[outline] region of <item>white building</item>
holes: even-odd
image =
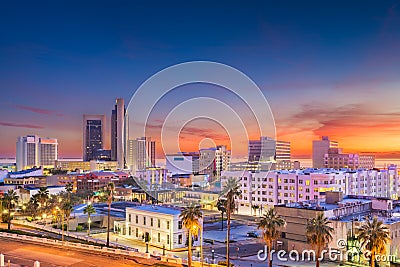
[[[145,244],[145,237],[147,234],[150,238],[148,244],[162,248],[164,245],[167,250],[172,250],[186,247],[187,234],[187,230],[183,228],[182,222],[179,217],[181,212],[181,210],[177,208],[167,207],[162,206],[142,205],[143,206],[127,207],[125,221],[114,221],[114,230],[126,238],[141,241]],[[200,245],[198,240],[195,239],[194,246]]]
[[[346,195],[380,197],[387,197],[393,199],[397,199],[400,189],[400,182],[396,166],[392,165],[388,170],[360,170],[356,171],[325,169],[309,169],[301,170],[260,172],[238,171],[228,171],[222,173],[221,181],[222,185],[231,177],[237,179],[240,185],[241,194],[237,199],[239,213],[250,214],[256,213],[261,214],[262,209],[266,206],[272,206],[278,204],[285,204],[313,200],[318,201],[325,198],[325,192],[330,191],[339,191]],[[260,210],[257,213],[255,207]]]
[[[232,177],[238,180],[240,185],[241,195],[237,197],[238,208],[238,212],[242,214],[262,214],[262,210],[266,207],[278,204],[290,203],[302,201],[323,199],[325,191],[345,191],[345,177],[344,172],[340,173],[323,171],[315,171],[309,170],[301,171],[297,170],[295,171],[263,171],[254,173],[246,171],[223,172],[221,179],[222,186],[226,182],[228,178]]]
[[[390,165],[387,170],[379,170],[375,169],[369,170],[362,170],[350,171],[346,173],[346,195],[363,196],[367,196],[382,197],[389,198],[397,200],[399,195],[400,187],[400,180],[398,174],[397,167],[394,165]]]
[[[166,157],[166,168],[172,175],[177,174],[198,174],[199,172],[199,154],[197,153],[178,153],[174,154],[167,154]]]
[[[54,168],[55,162],[58,158],[58,144],[57,139],[51,138],[41,138],[35,135],[29,135],[27,136],[22,136],[18,137],[16,145],[16,158],[17,170],[23,170],[28,168],[37,167],[41,166],[45,168]]]
[[[143,137],[133,140],[129,140],[127,147],[127,163],[129,168],[131,169],[132,173],[139,171],[144,170],[149,167],[155,167],[155,151],[156,153],[155,141],[152,141],[150,137]]]

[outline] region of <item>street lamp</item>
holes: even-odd
[[[196,249],[197,253],[197,257],[200,258],[200,249],[198,246]]]
[[[212,252],[212,263],[214,263],[215,256],[215,252],[213,248],[211,252]]]

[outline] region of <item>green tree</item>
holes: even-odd
[[[273,244],[279,237],[282,229],[285,225],[286,223],[284,219],[279,215],[276,212],[274,208],[269,208],[266,212],[258,224],[258,229],[262,229],[263,233],[263,237],[267,247],[267,257],[269,261],[269,267],[273,267],[272,263],[273,259],[269,254]]]
[[[189,205],[191,206],[186,207],[181,211],[180,218],[182,221],[182,225],[187,229],[188,233],[188,266],[191,267],[192,261],[192,237],[197,237],[199,233],[200,230],[201,232],[201,225],[200,220],[203,216],[199,206],[197,206],[193,204]]]
[[[14,208],[18,201],[18,197],[13,189],[10,189],[4,194],[3,199],[3,208],[5,209],[6,213],[6,219],[8,226],[8,230],[10,230],[11,226],[11,222],[13,215],[12,209]]]
[[[308,220],[306,227],[306,234],[308,243],[315,249],[316,255],[316,267],[320,267],[320,262],[321,252],[324,247],[333,239],[332,234],[334,230],[333,228],[329,226],[330,222],[324,215],[321,211],[316,217]]]
[[[220,195],[226,199],[225,205],[226,204],[227,221],[227,225],[226,254],[226,261],[227,265],[225,266],[230,266],[230,254],[229,250],[230,246],[230,232],[231,216],[233,213],[236,207],[235,202],[235,197],[240,195],[241,194],[240,187],[237,180],[234,178],[229,178],[227,182],[223,188]]]
[[[386,253],[386,245],[391,241],[389,233],[389,228],[381,221],[375,217],[371,220],[367,220],[366,223],[361,226],[358,231],[358,238],[360,242],[362,247],[370,252],[370,266],[373,267],[375,266],[375,258],[377,254],[380,255]]]
[[[91,218],[91,214],[97,213],[96,212],[96,211],[94,207],[90,204],[86,206],[83,211],[85,213],[83,214],[88,214],[88,236],[90,236],[90,232]]]

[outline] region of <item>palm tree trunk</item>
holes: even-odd
[[[267,247],[267,254],[268,252],[267,258],[269,262],[268,266],[271,267],[273,267],[273,259],[271,254],[270,253],[272,249],[272,243],[270,240],[269,243]]]
[[[226,262],[228,267],[230,266],[230,250],[229,252],[230,244],[230,220],[231,214],[229,209],[227,212],[227,243],[226,258]]]
[[[88,236],[90,236],[90,223],[91,225],[90,220],[90,215],[89,213],[88,220]]]
[[[371,254],[371,261],[370,265],[371,267],[375,267],[375,254],[373,251]]]
[[[192,237],[191,232],[189,229],[188,238],[188,267],[191,267],[192,265]]]
[[[8,230],[12,229],[11,228],[11,219],[10,210],[8,213]]]
[[[108,215],[107,226],[107,237],[106,246],[109,247],[109,240],[110,224],[110,215],[111,203],[109,203],[108,208],[108,213],[107,217]]]
[[[316,267],[320,267],[320,263],[319,259],[321,255],[319,254],[321,254],[320,249],[320,248],[318,247],[316,255]]]

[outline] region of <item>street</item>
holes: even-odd
[[[145,266],[151,266],[156,261],[152,259],[138,259],[138,262],[124,259],[98,255],[67,249],[62,249],[30,243],[21,243],[21,241],[16,241],[9,239],[0,238],[0,252],[5,255],[5,261],[10,260],[12,264],[16,264],[19,266],[33,266],[35,260],[40,262],[42,267],[59,267],[63,266],[80,267],[103,267],[108,266],[112,267]]]

